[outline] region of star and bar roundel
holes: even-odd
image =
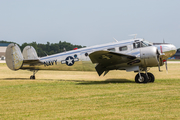
[[[66,64],[66,65],[70,66],[74,65],[75,62],[80,60],[77,58],[73,58],[72,56],[68,56],[66,59],[61,61],[62,64]]]

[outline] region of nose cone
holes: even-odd
[[[170,44],[167,44],[163,46],[165,55],[164,57],[167,59],[167,58],[171,57],[176,53],[177,49],[174,45]]]
[[[173,45],[171,45],[172,54],[174,55],[177,51],[177,48]]]

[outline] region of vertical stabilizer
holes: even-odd
[[[9,44],[6,50],[6,56],[5,54],[6,58],[6,63],[8,67],[12,70],[17,70],[22,66],[23,62],[23,57],[20,49],[17,44],[12,43],[10,44]]]
[[[35,47],[30,46],[26,46],[23,50],[23,58],[27,60],[30,59],[38,59],[38,57],[35,49],[33,48]]]

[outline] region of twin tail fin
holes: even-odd
[[[23,49],[23,53],[21,53],[21,51],[18,45],[13,43],[9,44],[6,50],[6,55],[5,53],[6,59],[6,63],[9,68],[9,69],[13,70],[17,70],[21,68],[23,66],[23,62],[29,60],[27,61],[33,60],[31,61],[36,60],[38,60],[38,57],[35,49],[31,46],[27,46]]]

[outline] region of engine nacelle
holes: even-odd
[[[12,70],[18,70],[20,67],[21,69],[21,67],[23,63],[23,56],[20,49],[17,44],[12,43],[10,44],[9,44],[6,50],[6,56],[5,54],[6,58],[6,63],[8,67]]]
[[[156,47],[152,46],[148,47],[145,47],[140,49],[141,53],[140,51],[141,55],[140,54],[142,65],[144,67],[153,67],[158,66],[159,61],[158,58],[159,60],[158,55],[158,51]]]

